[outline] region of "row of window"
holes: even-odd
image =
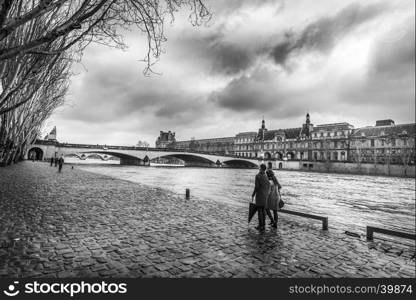
[[[312,133],[312,137],[314,138],[323,137],[335,137],[339,136],[341,137],[348,136],[349,131],[347,130],[343,131],[332,131],[326,132],[322,131],[320,132],[316,132]]]
[[[323,142],[315,142],[311,145],[308,143],[293,143],[291,142],[287,144],[289,148],[293,149],[294,148],[308,148],[312,146],[316,149],[328,147],[332,149],[334,148],[338,148],[342,149],[347,147],[347,146],[346,142],[342,141],[343,142],[335,141],[333,142],[328,142],[330,143],[326,144]],[[260,144],[256,144],[254,145],[240,145],[236,146],[235,150],[258,150],[262,149]],[[264,149],[268,150],[277,149],[281,149],[285,146],[281,143],[276,143],[272,144],[270,143],[266,143],[268,144],[264,144]]]
[[[393,150],[387,149],[381,149],[373,150],[363,149],[361,150],[352,150],[352,153],[357,154],[357,153],[364,154],[373,154],[371,155],[378,154],[390,154],[390,153],[394,155],[395,154],[402,154],[402,149],[391,149]],[[403,153],[407,153],[405,152],[403,152]]]
[[[340,152],[342,153],[334,152],[328,152],[330,153],[322,152],[313,152],[313,156],[314,160],[326,160],[326,159],[338,161],[338,160],[343,161],[347,160],[347,157],[346,152]]]

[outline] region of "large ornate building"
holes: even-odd
[[[264,119],[258,133],[253,132],[237,134],[235,141],[235,155],[245,157],[262,157],[266,159],[291,160],[300,160],[319,161],[323,160],[340,161],[348,161],[348,139],[354,127],[347,123],[323,124],[315,127],[311,122],[309,112],[306,116],[306,120],[302,127],[273,130],[267,130]]]
[[[176,142],[175,135],[175,133],[170,131],[166,132],[162,131],[160,131],[160,134],[158,138],[157,139],[155,144],[157,148],[165,148],[169,145]]]
[[[248,158],[260,158],[268,160],[293,160],[306,161],[376,163],[386,163],[415,164],[415,123],[397,125],[391,120],[383,120],[377,121],[375,126],[371,126],[355,129],[353,125],[345,122],[340,123],[324,124],[313,126],[308,112],[305,122],[301,127],[272,130],[267,130],[264,119],[258,132],[242,132],[233,137],[198,140],[192,139],[188,141],[175,141],[165,146],[171,148],[184,150],[208,152],[220,154],[228,154]]]

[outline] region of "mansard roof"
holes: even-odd
[[[354,128],[352,127],[354,126],[346,122],[342,122],[340,123],[322,124],[318,125],[313,128],[313,131],[328,130],[346,130]]]
[[[202,139],[188,140],[178,141],[176,142],[177,144],[194,142],[195,143],[214,143],[218,142],[227,143],[234,143],[234,137],[221,137],[217,138],[212,138]]]
[[[297,128],[292,128],[284,129],[285,135],[287,139],[295,139],[299,137],[302,129],[301,127]]]
[[[288,139],[295,139],[299,137],[301,132],[302,128],[290,128],[286,129],[268,130],[264,132],[264,139],[265,141],[272,140],[276,137],[275,136],[283,135],[284,136]],[[261,132],[259,132],[258,135],[258,139],[261,140]]]
[[[273,140],[278,133],[279,130],[268,130],[270,131],[265,131],[264,138],[264,140]]]
[[[384,126],[370,126],[359,128],[355,130],[352,135],[353,138],[358,138],[363,136],[367,137],[386,136],[391,136],[391,135],[395,136],[404,135],[415,136],[416,130],[416,123],[412,123],[410,124],[404,124]]]
[[[253,136],[257,135],[257,132],[241,132],[236,135],[237,136]]]

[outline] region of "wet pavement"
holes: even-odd
[[[186,200],[181,196],[165,190],[87,172],[65,166],[63,173],[58,173],[56,168],[40,162],[25,162],[5,168],[0,168],[0,277],[415,277],[415,246],[411,244],[377,239],[369,244],[362,235],[358,239],[332,227],[329,219],[330,231],[322,231],[320,222],[280,214],[278,229],[267,228],[265,234],[260,234],[254,229],[256,220],[248,226],[246,208],[224,203]]]

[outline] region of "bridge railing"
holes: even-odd
[[[232,157],[234,158],[238,156],[232,154],[228,154],[220,152],[206,151],[202,151],[186,149],[162,148],[148,147],[126,146],[122,146],[95,144],[81,144],[65,143],[61,143],[54,141],[37,140],[34,144],[45,145],[54,145],[61,148],[73,148],[92,149],[113,150],[140,150],[144,151],[165,152],[176,152],[191,153],[211,155],[223,156]]]

